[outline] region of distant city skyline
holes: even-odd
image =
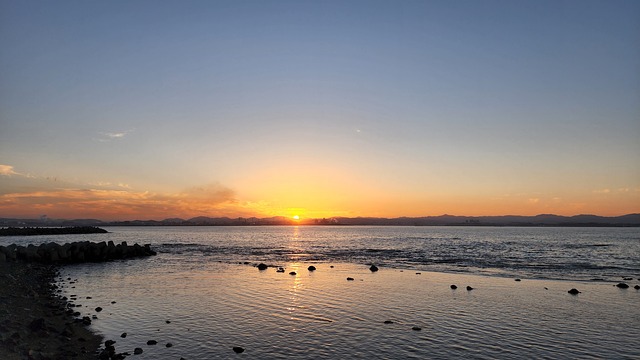
[[[205,217],[412,217],[448,214],[469,216],[550,214],[618,216],[640,211],[640,1],[317,1],[4,1],[0,2],[0,187],[0,217],[123,220]]]

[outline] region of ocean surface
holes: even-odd
[[[457,358],[494,359],[525,358],[640,359],[640,292],[632,287],[640,283],[640,228],[400,227],[263,226],[259,227],[108,227],[108,234],[0,238],[0,245],[50,242],[105,241],[150,244],[159,253],[155,257],[106,263],[64,266],[60,279],[64,296],[70,297],[83,316],[96,316],[91,329],[115,341],[116,351],[132,353],[137,346],[145,351],[135,359],[209,359],[224,358],[281,359],[406,359]],[[624,279],[631,287],[623,290],[613,286]],[[272,266],[261,272],[255,266],[260,262]],[[574,297],[566,291],[577,287],[582,293]],[[378,265],[380,272],[369,272],[369,264]],[[231,348],[241,346],[246,351],[237,355]],[[147,345],[147,340],[158,340],[158,345]],[[278,266],[287,269],[284,273],[275,272]],[[313,264],[317,271],[307,270]]]

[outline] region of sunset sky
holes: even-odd
[[[266,217],[278,215],[299,217],[471,215],[593,214],[611,216],[640,212],[640,1],[280,1],[270,0],[248,1],[0,1],[0,217],[96,218],[106,220],[188,218],[197,216]]]

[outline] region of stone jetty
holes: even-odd
[[[113,241],[97,243],[86,241],[61,244],[53,243],[45,243],[37,246],[32,244],[25,246],[14,245],[4,246],[0,246],[0,263],[11,261],[24,261],[30,263],[62,264],[90,262],[99,262],[156,255],[156,252],[151,249],[149,244],[141,246],[140,244],[129,245],[125,242],[115,245]]]

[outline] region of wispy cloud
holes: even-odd
[[[118,132],[103,132],[99,133],[100,137],[96,139],[97,141],[104,142],[112,141],[121,139],[130,134],[134,132],[134,129]]]
[[[15,172],[14,167],[10,165],[6,165],[0,164],[0,175],[4,176],[19,175],[19,173]]]

